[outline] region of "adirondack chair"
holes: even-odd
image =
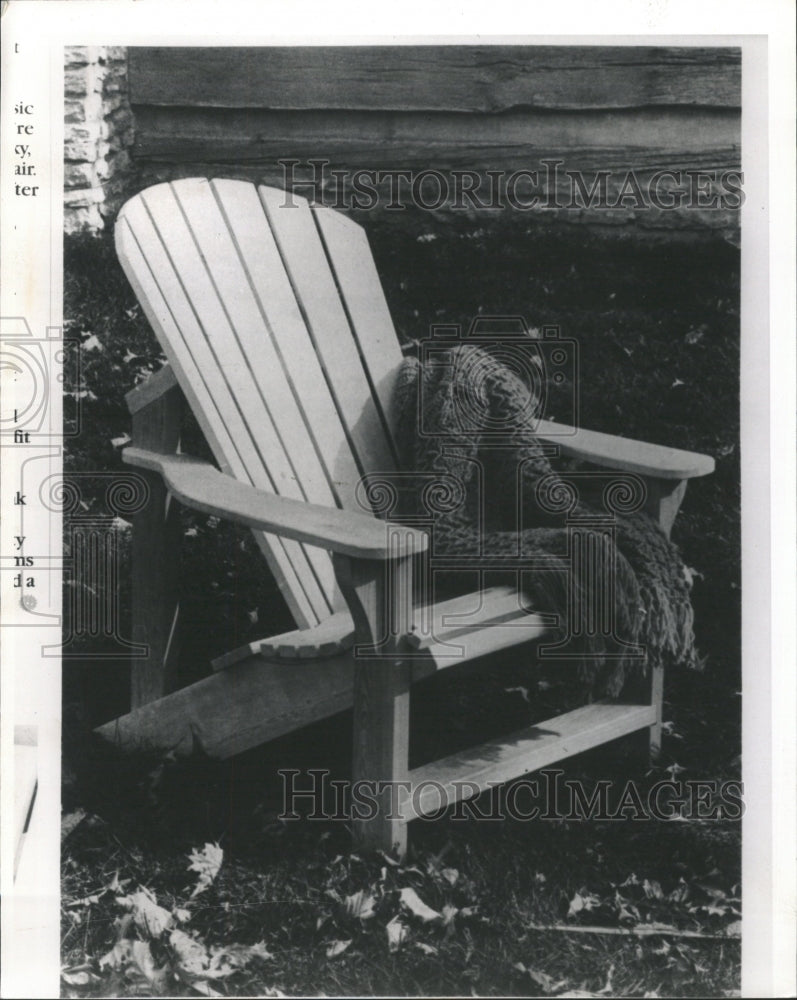
[[[376,817],[353,817],[354,836],[363,844],[404,851],[408,821],[444,804],[646,727],[655,752],[661,737],[662,676],[656,671],[648,696],[636,704],[594,703],[478,748],[408,770],[409,691],[413,681],[490,652],[537,640],[546,630],[545,614],[527,614],[513,588],[501,587],[431,605],[412,599],[428,547],[428,532],[386,521],[364,510],[362,480],[369,473],[396,470],[396,446],[391,425],[391,396],[402,355],[363,228],[344,216],[273,189],[235,180],[187,179],[148,188],[124,205],[116,226],[116,245],[123,266],[170,363],[127,396],[133,424],[132,442],[123,455],[148,481],[151,499],[134,524],[134,641],[148,644],[149,656],[133,663],[132,712],[98,729],[118,746],[226,757],[353,706],[354,781],[408,783],[397,813],[388,809],[389,787],[381,790]],[[174,691],[174,638],[178,613],[175,500],[198,510],[251,527],[299,627],[215,660],[213,675]],[[712,471],[712,458],[577,429],[563,438],[561,426],[542,423],[539,432],[569,455],[646,478],[648,507],[668,533],[689,479]],[[187,399],[215,456],[219,469],[179,452],[180,406]]]

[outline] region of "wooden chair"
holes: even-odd
[[[420,609],[414,596],[429,534],[365,513],[358,485],[366,474],[396,470],[396,448],[390,419],[392,390],[402,356],[364,231],[347,217],[283,192],[235,180],[186,179],[150,187],[124,205],[115,230],[119,257],[170,364],[128,395],[134,430],[123,459],[145,472],[151,499],[134,524],[134,641],[148,643],[149,656],[133,664],[132,712],[101,727],[99,733],[121,746],[230,756],[353,705],[354,780],[408,783],[398,814],[383,807],[375,818],[353,820],[356,838],[367,845],[404,851],[409,820],[440,807],[439,785],[449,802],[637,730],[650,728],[653,749],[660,742],[662,677],[652,678],[649,698],[637,704],[591,704],[490,744],[408,771],[409,690],[413,680],[495,650],[535,640],[546,630],[545,616],[525,613],[512,588],[497,588]],[[299,629],[246,647],[216,661],[214,674],[178,691],[173,689],[177,611],[177,531],[173,498],[195,509],[252,527]],[[581,430],[563,439],[561,426],[542,424],[539,435],[559,445],[563,453],[646,478],[649,509],[668,532],[689,478],[712,471],[712,458]],[[193,410],[220,468],[179,453],[180,406],[184,397]]]

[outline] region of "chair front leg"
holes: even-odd
[[[355,627],[353,717],[352,825],[355,842],[364,848],[394,852],[400,857],[406,852],[407,828],[400,815],[401,796],[407,793],[411,664],[402,654],[412,623],[412,557],[389,560],[363,560],[337,555],[334,559],[336,578],[349,608]]]
[[[687,485],[687,480],[679,480],[644,477],[648,495],[645,502],[645,509],[659,525],[666,536],[670,537],[672,527],[684,497]]]

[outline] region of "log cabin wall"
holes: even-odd
[[[193,174],[242,177],[282,186],[292,181],[296,191],[348,210],[371,210],[370,224],[418,224],[431,213],[481,214],[485,202],[498,219],[551,226],[579,224],[620,235],[657,239],[722,237],[737,243],[742,181],[740,175],[741,52],[737,47],[454,46],[204,48],[129,48],[129,88],[136,129],[133,156],[138,169],[137,186]]]

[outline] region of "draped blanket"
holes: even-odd
[[[594,531],[591,560],[572,558],[572,530],[575,523],[606,524],[606,509],[582,496],[575,500],[563,462],[553,467],[547,450],[535,435],[533,390],[489,352],[473,345],[456,345],[424,366],[415,358],[406,358],[397,384],[395,423],[401,468],[417,474],[417,488],[404,489],[398,519],[416,517],[428,511],[430,477],[457,484],[456,497],[434,515],[432,556],[473,555],[476,568],[481,554],[494,566],[503,557],[545,564],[543,569],[492,573],[490,583],[520,582],[525,608],[557,615],[560,627],[545,638],[552,643],[566,639],[568,655],[589,697],[616,696],[635,672],[641,675],[654,665],[697,667],[687,573],[677,550],[649,515],[640,511],[610,516],[612,531]],[[473,589],[473,574],[435,574],[435,600]],[[596,629],[592,609],[607,599],[613,603],[614,629]],[[606,567],[614,567],[609,577],[611,594],[596,595],[595,587],[607,588]],[[568,506],[555,501],[563,496],[572,500]]]

